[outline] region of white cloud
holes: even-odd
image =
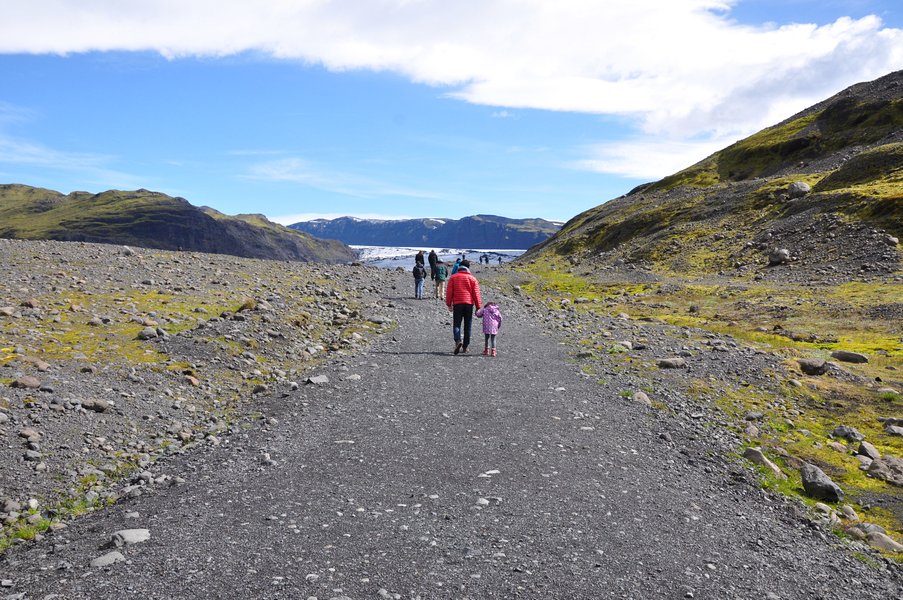
[[[674,140],[633,140],[622,142],[592,145],[585,149],[586,158],[574,162],[571,166],[577,169],[612,174],[635,179],[656,180],[681,170],[703,159],[736,140],[720,138],[701,142]]]
[[[392,71],[417,82],[444,87],[449,96],[473,103],[507,109],[523,108],[619,115],[632,118],[646,135],[678,140],[709,140],[746,135],[857,82],[868,80],[903,67],[903,30],[884,27],[878,17],[842,18],[826,25],[801,24],[750,26],[732,21],[730,9],[740,0],[375,0],[271,0],[265,3],[242,0],[148,0],[126,4],[120,0],[40,1],[0,0],[0,53],[66,53],[115,50],[151,50],[173,58],[185,56],[224,56],[248,51],[322,66],[334,70],[363,69]],[[299,175],[301,181],[316,186],[316,175]]]
[[[46,171],[61,171],[80,174],[84,181],[100,186],[123,188],[140,187],[144,179],[130,174],[118,171],[109,167],[114,157],[103,155],[60,151],[41,145],[17,139],[6,135],[0,130],[0,164],[15,165],[26,168],[31,167]]]
[[[257,164],[250,167],[248,178],[258,180],[295,183],[330,192],[359,198],[394,197],[429,199],[437,199],[441,196],[431,192],[410,189],[350,173],[331,170],[301,158],[291,157]]]

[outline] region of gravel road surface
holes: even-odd
[[[753,473],[672,427],[667,413],[623,398],[624,382],[585,376],[569,358],[569,350],[532,318],[529,306],[514,297],[498,296],[505,317],[496,358],[481,356],[480,321],[475,319],[475,340],[467,354],[454,356],[449,312],[438,302],[396,297],[388,314],[399,326],[357,355],[336,360],[311,374],[329,379],[260,403],[261,424],[225,438],[221,445],[157,463],[155,473],[169,474],[176,485],[155,487],[141,496],[80,519],[39,543],[12,548],[0,561],[0,598],[405,598],[901,598],[901,571],[878,560],[859,560],[834,537],[808,525],[797,505],[760,490]],[[114,531],[146,528],[150,539],[127,544],[128,533],[112,541]],[[406,274],[391,274],[397,281],[394,297],[410,287]],[[91,566],[92,560],[118,552],[110,566]]]

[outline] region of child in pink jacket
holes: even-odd
[[[502,315],[497,304],[493,302],[488,302],[480,309],[476,311],[475,315],[483,320],[483,329],[485,340],[483,355],[493,357],[497,356],[496,345],[496,336],[502,324]]]

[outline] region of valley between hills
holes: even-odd
[[[212,597],[431,598],[539,597],[890,598],[903,594],[903,275],[900,240],[903,228],[903,73],[852,87],[683,171],[580,214],[512,264],[474,268],[487,298],[498,302],[506,318],[496,359],[479,355],[479,334],[466,355],[452,355],[450,316],[440,301],[414,299],[410,273],[351,264],[268,260],[77,241],[0,240],[0,448],[3,588],[16,598]]]

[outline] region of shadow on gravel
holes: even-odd
[[[452,350],[444,351],[394,351],[379,350],[370,352],[370,354],[401,355],[423,355],[446,356],[452,356],[453,354]],[[460,354],[457,356],[476,356],[470,352],[466,354]]]

